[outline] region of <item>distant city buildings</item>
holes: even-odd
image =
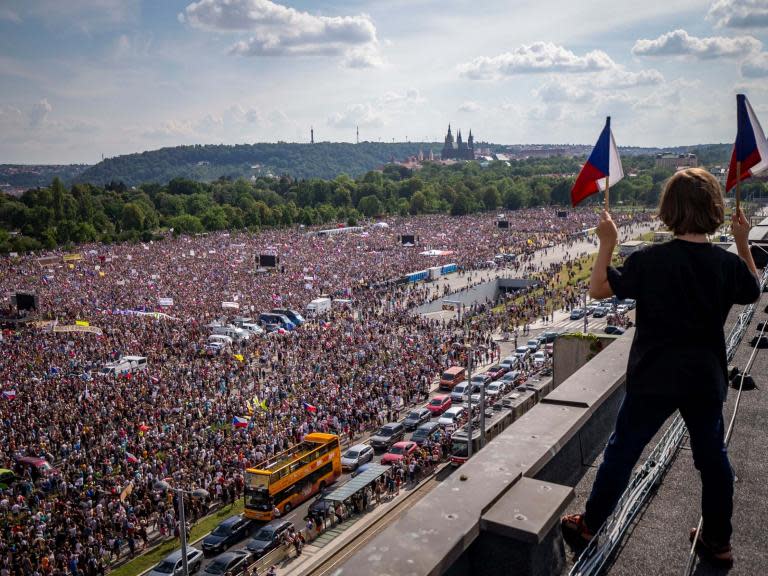
[[[447,160],[451,159],[456,160],[474,160],[475,156],[474,145],[474,139],[471,130],[470,130],[467,142],[463,142],[460,129],[457,133],[456,141],[454,146],[454,138],[449,124],[447,133],[445,137],[444,144],[441,154],[441,160]]]
[[[685,154],[657,154],[655,160],[655,168],[666,170],[676,170],[694,167],[698,167],[698,160],[696,154],[690,153]]]

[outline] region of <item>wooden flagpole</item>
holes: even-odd
[[[736,175],[737,179],[736,183],[735,202],[736,215],[738,216],[740,208],[740,192],[741,170],[741,161],[737,160],[736,165]]]
[[[609,210],[609,199],[610,181],[610,177],[609,174],[606,178],[605,200],[605,211],[608,212]]]

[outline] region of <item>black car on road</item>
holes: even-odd
[[[241,515],[229,517],[220,523],[209,535],[205,537],[202,543],[202,549],[205,555],[214,555],[222,552],[232,545],[238,542],[249,535],[254,526],[253,521]]]
[[[293,528],[293,523],[286,520],[278,520],[264,526],[260,529],[248,543],[246,547],[251,554],[253,560],[260,558],[279,546],[282,535]]]
[[[403,421],[404,426],[407,432],[408,431],[414,430],[423,423],[430,421],[432,415],[430,410],[424,407],[417,408],[410,411]]]
[[[221,576],[228,575],[237,576],[245,573],[248,564],[249,554],[246,550],[238,550],[236,551],[226,552],[218,556],[211,561],[205,569],[201,576]]]

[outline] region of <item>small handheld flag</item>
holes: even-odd
[[[571,191],[571,197],[572,205],[575,206],[586,198],[600,191],[605,191],[605,209],[609,209],[609,190],[610,184],[616,184],[622,179],[624,175],[617,147],[610,128],[610,117],[607,117],[605,126],[589,158],[583,167]]]
[[[745,95],[737,94],[737,134],[730,162],[726,186],[726,191],[730,191],[735,185],[736,189],[736,211],[740,209],[740,188],[739,183],[743,180],[759,173],[768,168],[768,142],[756,116],[750,104]]]
[[[317,408],[314,406],[306,402],[303,402],[302,405],[306,411],[311,413],[313,414],[317,413]]]
[[[248,419],[236,416],[234,416],[232,422],[233,427],[236,428],[247,428],[249,423]]]

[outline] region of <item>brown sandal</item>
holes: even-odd
[[[699,532],[698,536],[696,528],[691,528],[689,534],[689,540],[692,544],[696,540],[695,550],[699,556],[707,561],[715,567],[727,570],[733,568],[734,560],[730,544],[720,545],[715,545],[705,540]]]

